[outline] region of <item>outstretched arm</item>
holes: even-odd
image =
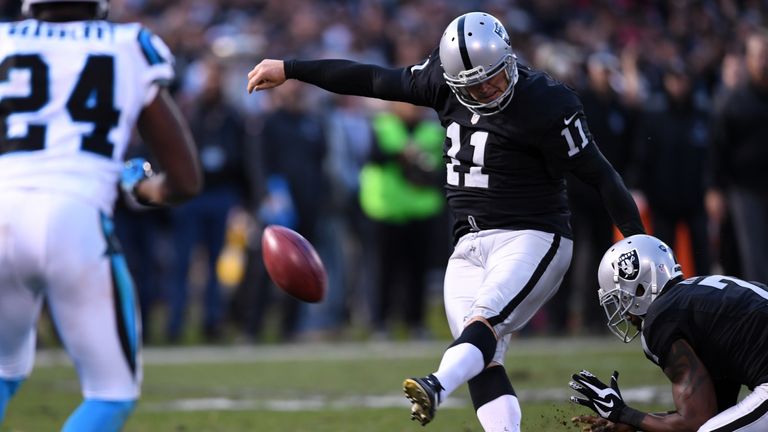
[[[623,180],[601,153],[597,151],[594,157],[586,158],[574,168],[573,173],[581,180],[595,188],[599,193],[608,212],[623,235],[627,237],[632,235],[645,233],[639,213],[633,197],[624,184]]]
[[[410,82],[407,78],[407,68],[391,68],[345,60],[290,60],[286,61],[267,59],[259,63],[248,73],[248,92],[270,89],[280,85],[288,79],[296,79],[319,87],[334,93],[360,96],[413,103],[422,104],[409,88]]]

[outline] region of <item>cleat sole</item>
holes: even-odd
[[[429,423],[434,418],[429,414],[432,409],[430,398],[424,389],[419,383],[412,379],[406,379],[403,383],[403,390],[407,399],[412,403],[411,412],[411,420],[417,421],[423,426]]]

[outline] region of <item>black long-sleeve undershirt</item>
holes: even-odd
[[[407,69],[401,68],[388,68],[380,66],[360,63],[348,60],[333,59],[329,60],[287,60],[284,64],[286,78],[299,80],[317,86],[333,93],[370,97],[388,100],[407,102],[415,102],[412,95],[403,85],[403,75]]]
[[[601,196],[605,207],[622,234],[626,237],[637,234],[645,234],[645,230],[642,224],[639,212],[633,198],[625,186],[622,179],[602,154],[598,152],[598,157],[587,158],[572,171],[578,178],[596,189]]]

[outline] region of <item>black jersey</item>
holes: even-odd
[[[760,384],[768,382],[768,301],[768,287],[758,283],[748,282],[732,277],[715,275],[692,278],[665,289],[651,305],[643,322],[642,337],[643,347],[647,357],[664,369],[673,342],[681,338],[691,346],[715,382],[731,382],[746,385],[751,389]]]
[[[447,200],[455,220],[454,233],[456,239],[472,229],[536,229],[572,237],[564,173],[570,171],[600,192],[608,209],[625,236],[644,232],[637,210],[631,197],[620,178],[601,154],[589,131],[580,101],[571,89],[543,73],[521,66],[511,102],[502,112],[488,116],[477,116],[461,104],[445,82],[438,52],[434,50],[424,63],[406,68],[392,69],[340,60],[302,61],[291,60],[285,63],[286,76],[308,82],[337,93],[352,94],[406,102],[433,108],[446,130],[444,149]]]

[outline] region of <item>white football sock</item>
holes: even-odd
[[[521,421],[521,409],[517,398],[513,395],[503,395],[485,404],[478,409],[476,413],[479,420],[485,432],[519,432]]]
[[[433,375],[439,380],[444,390],[440,394],[440,400],[442,401],[458,387],[481,372],[485,367],[483,355],[477,347],[469,343],[463,343],[449,347],[444,353],[438,369]]]

